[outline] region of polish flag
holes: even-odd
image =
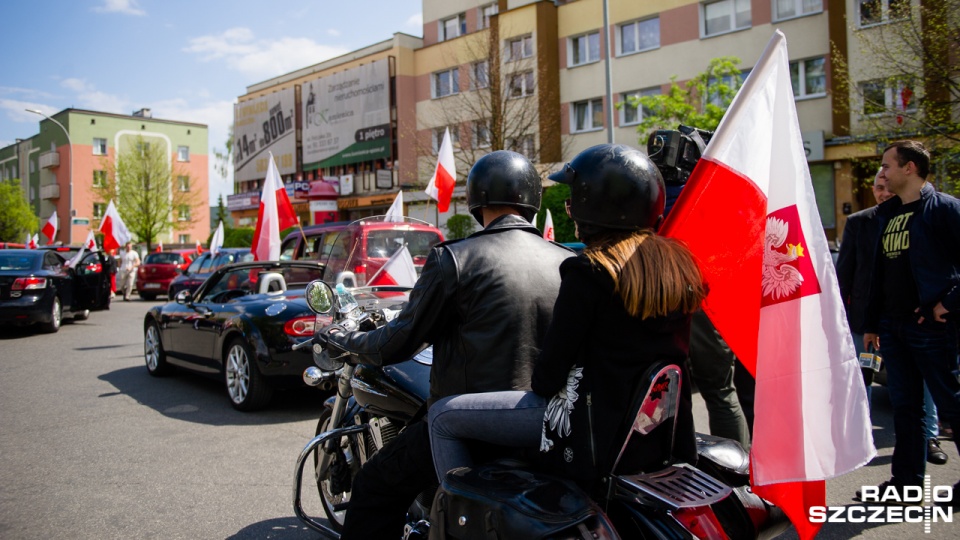
[[[368,286],[390,286],[413,287],[418,278],[412,256],[405,245],[399,248],[368,281]]]
[[[864,466],[875,454],[865,392],[832,261],[819,216],[796,113],[785,36],[778,30],[729,108],[660,232],[685,242],[698,259],[710,291],[703,308],[732,349],[756,378],[754,438],[751,453],[752,482],[756,493],[778,505],[789,516],[801,538],[813,538],[821,525],[809,522],[809,506],[825,505],[825,481]]]
[[[86,239],[77,254],[66,263],[66,265],[72,268],[76,268],[76,266],[81,260],[87,251],[96,251],[97,248],[93,231],[89,231]]]
[[[158,241],[158,244],[155,250],[155,252],[159,253],[163,251],[163,246],[162,241]]]
[[[545,222],[543,230],[543,238],[550,241],[555,241],[555,234],[553,221],[551,212],[547,208],[546,213]]]
[[[104,251],[109,251],[113,249],[118,249],[130,241],[132,237],[119,214],[112,200],[111,199],[103,216],[99,230],[104,234],[103,247]]]
[[[38,249],[38,236],[34,234],[34,235],[27,233],[25,244],[28,249]]]
[[[221,219],[218,225],[218,227],[210,241],[209,249],[213,256],[218,255],[222,247],[224,239],[224,234],[223,223]]]
[[[46,223],[40,231],[48,238],[47,246],[53,243],[58,229],[58,218],[55,209]]]
[[[94,233],[93,231],[89,231],[87,237],[84,242],[83,247],[89,251],[95,251],[98,249],[97,246]]]
[[[203,252],[204,251],[199,239],[197,240],[196,241],[196,247],[195,249],[197,254],[202,254]]]
[[[388,222],[404,222],[403,207],[403,200],[402,191],[399,191],[394,201],[387,211],[384,220]]]
[[[425,190],[426,194],[438,201],[438,212],[444,212],[448,211],[456,179],[455,163],[452,144],[450,139],[449,128],[445,128],[444,137],[441,144],[438,155],[438,163],[434,174]]]
[[[297,224],[297,217],[287,195],[286,191],[280,179],[280,175],[271,152],[270,152],[268,169],[261,196],[256,226],[251,248],[256,261],[278,260],[280,255],[280,231]]]

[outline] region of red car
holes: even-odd
[[[186,249],[166,252],[158,252],[147,254],[137,272],[136,288],[140,297],[145,300],[153,300],[159,295],[164,294],[168,291],[171,281],[185,270],[196,255],[195,250]]]

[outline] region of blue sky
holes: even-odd
[[[389,38],[397,31],[422,36],[421,0],[256,0],[16,0],[4,3],[1,10],[4,22],[0,38],[0,148],[37,133],[41,116],[24,111],[29,107],[51,114],[70,107],[124,114],[151,107],[154,117],[208,124],[210,146],[223,149],[237,96],[245,94],[247,86]],[[231,193],[231,184],[210,171],[211,201],[215,203],[218,193]]]

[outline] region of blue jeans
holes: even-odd
[[[472,466],[473,462],[466,440],[475,440],[503,446],[537,448],[540,444],[544,415],[548,401],[532,392],[518,391],[502,391],[451,396],[439,400],[429,408],[429,420],[431,449],[438,478],[442,481],[448,471],[455,468]]]
[[[958,375],[958,338],[956,322],[940,323],[928,320],[919,325],[914,316],[902,317],[883,317],[880,326],[880,345],[888,373],[888,388],[894,411],[894,427],[896,439],[892,463],[892,479],[895,484],[921,486],[925,472],[927,439],[924,432],[924,382],[928,387],[940,417],[954,425],[960,425],[960,379]],[[960,432],[954,431],[954,441],[960,451]]]

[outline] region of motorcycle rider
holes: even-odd
[[[466,439],[510,446],[541,448],[537,461],[557,473],[577,481],[589,494],[600,491],[599,479],[610,472],[620,449],[626,417],[643,376],[655,362],[666,361],[682,366],[688,352],[692,316],[698,309],[707,291],[692,253],[678,241],[656,235],[664,211],[664,183],[656,166],[641,151],[622,145],[602,144],[583,151],[551,179],[571,185],[570,214],[586,247],[582,255],[564,261],[560,268],[562,282],[552,321],[533,374],[532,391],[509,391],[446,397],[436,402],[429,412],[431,443],[439,478],[451,469],[473,464]],[[684,375],[674,456],[689,463],[696,458],[690,391]],[[620,466],[633,471],[663,464],[645,462],[664,458],[658,454],[630,448]]]
[[[533,366],[551,318],[560,283],[559,265],[574,252],[545,240],[530,221],[540,207],[542,191],[540,176],[527,158],[518,153],[500,150],[478,159],[467,177],[467,201],[470,212],[485,228],[465,239],[445,242],[432,248],[418,280],[400,314],[384,326],[371,332],[342,333],[335,327],[325,330],[329,344],[352,354],[348,361],[380,366],[404,361],[428,344],[434,345],[430,384],[431,402],[448,395],[507,390],[529,390]],[[419,493],[436,484],[426,421],[415,421],[362,466],[354,481],[342,533],[342,539],[399,538],[402,534],[406,511]]]

